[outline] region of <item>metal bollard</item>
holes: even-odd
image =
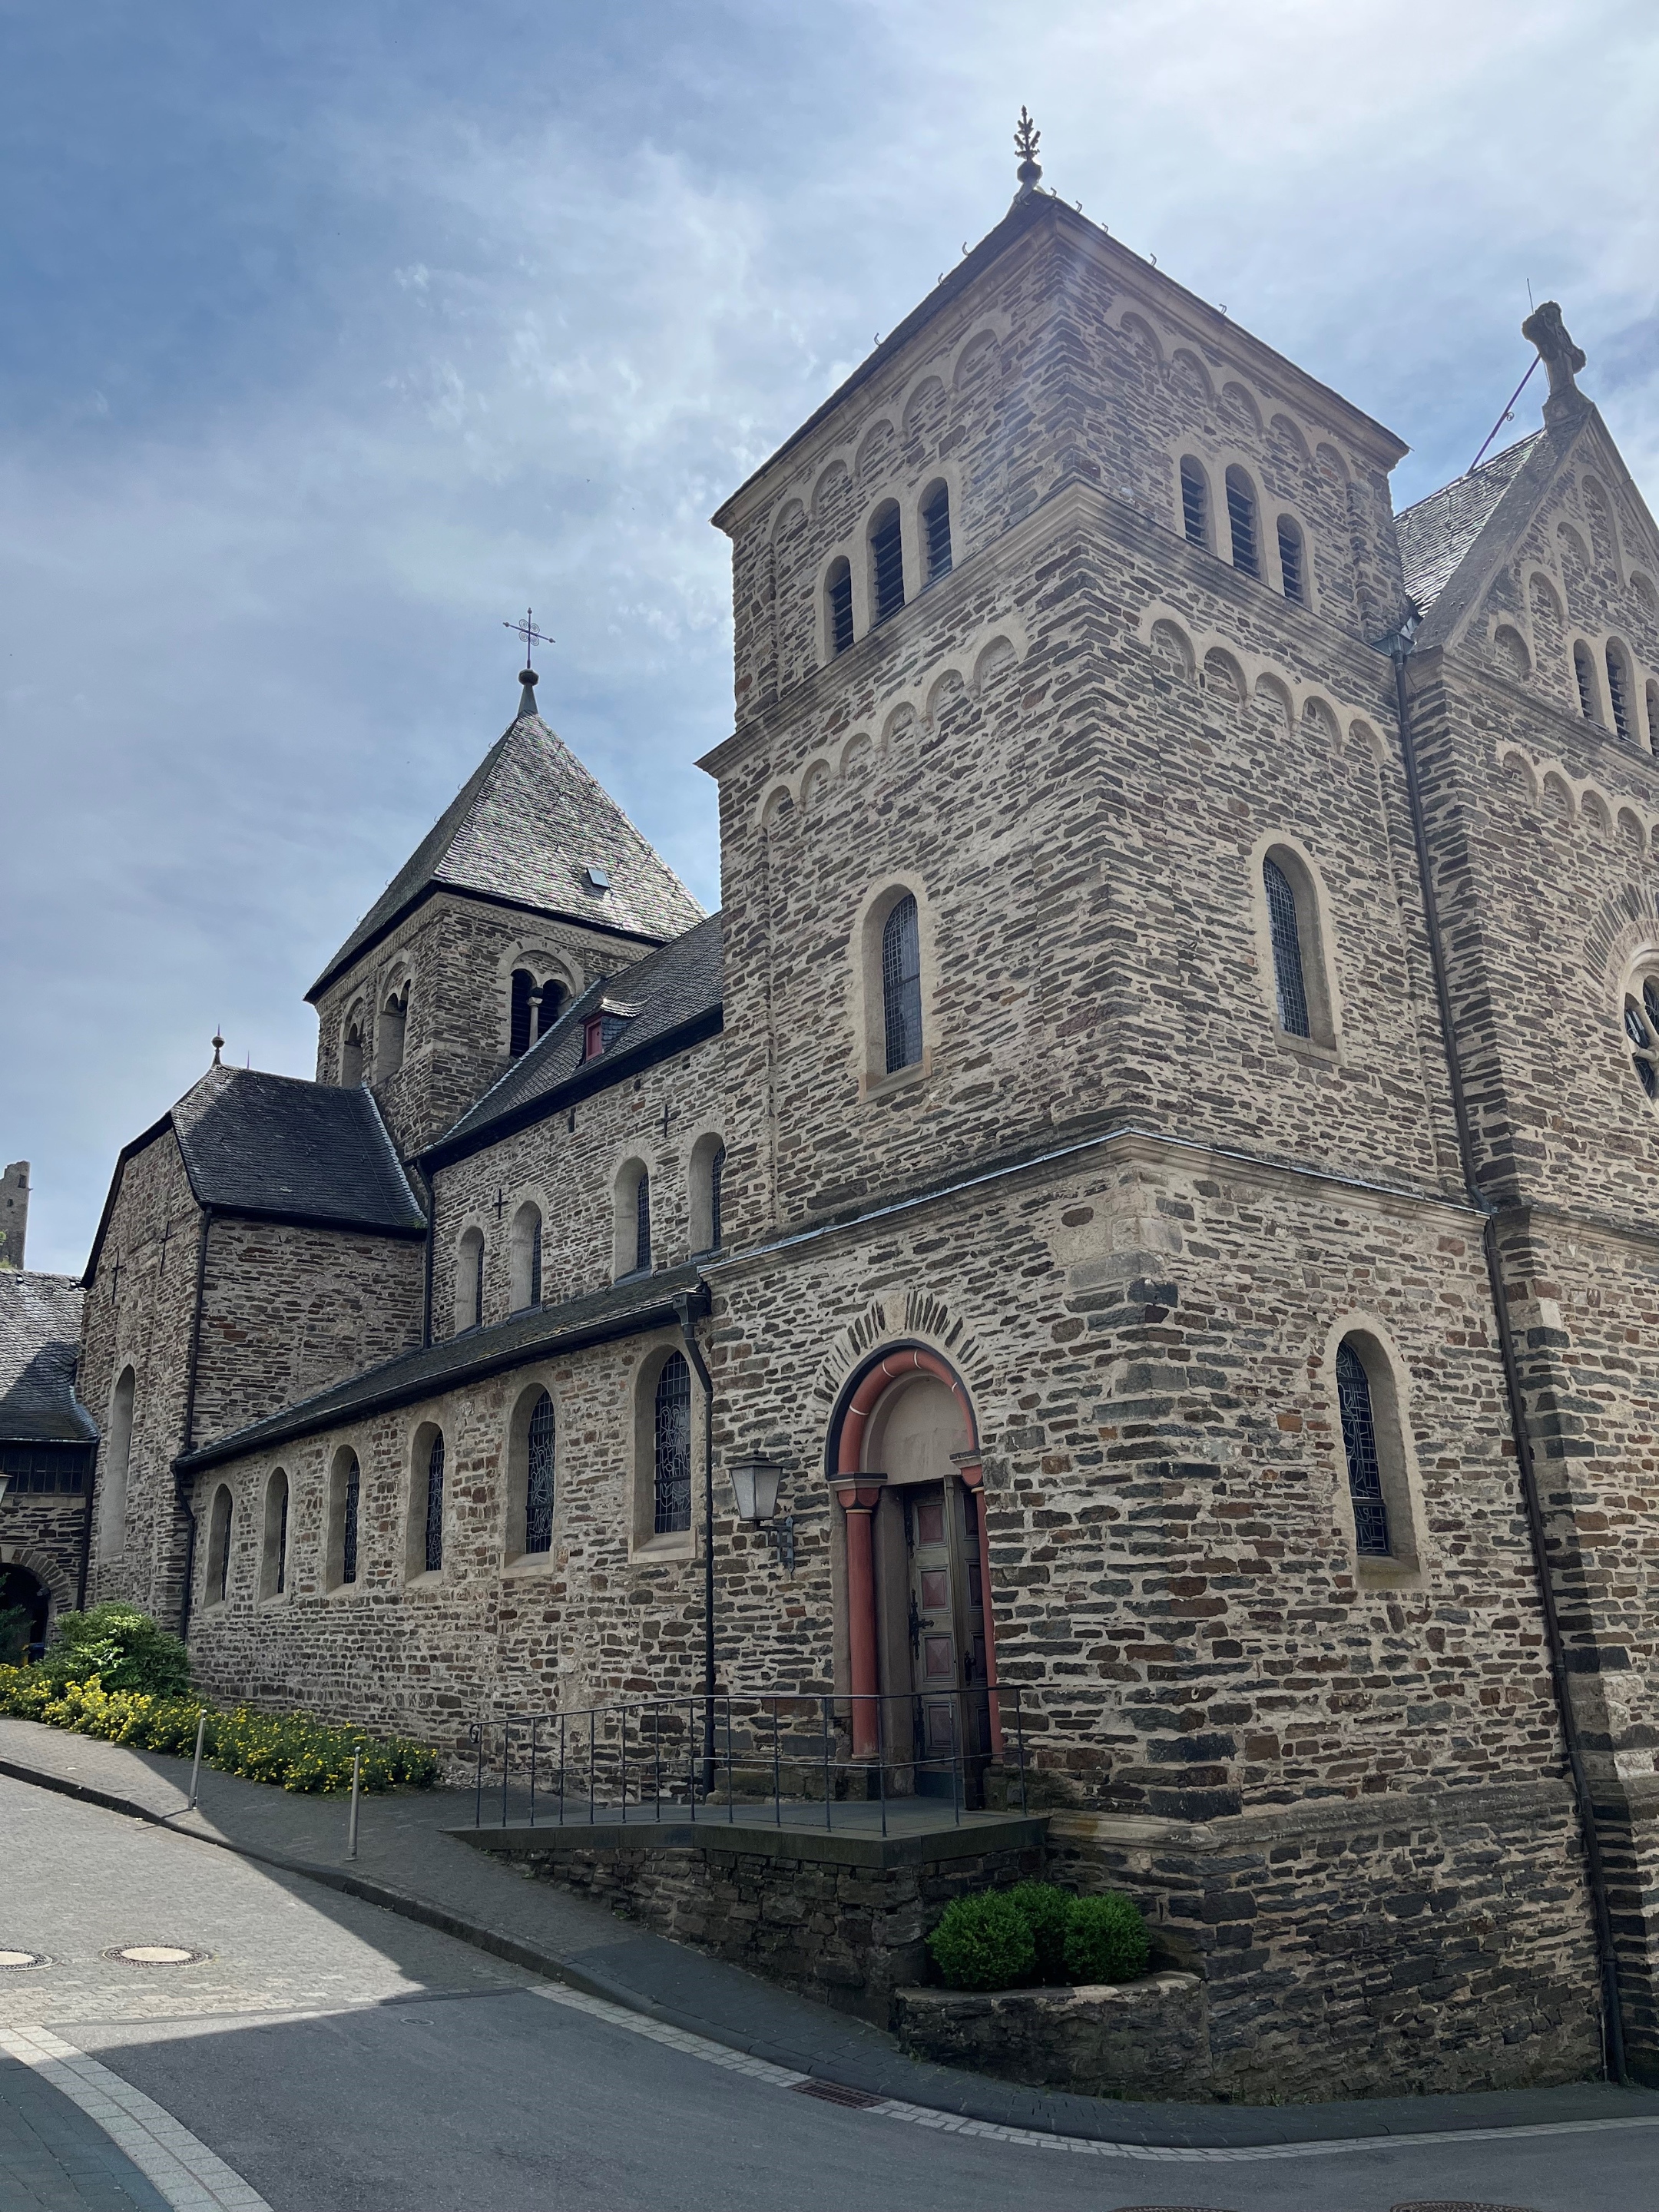
[[[361,1748],[354,1752],[347,1856],[350,1859],[355,1859],[358,1853],[359,1802],[361,1763]]]
[[[206,1713],[205,1709],[199,1714],[194,1754],[191,1780],[187,1810],[196,1809],[199,1790],[199,1780],[204,1740]]]

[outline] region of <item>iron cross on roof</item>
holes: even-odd
[[[526,672],[530,671],[532,660],[532,646],[536,643],[551,643],[556,641],[550,636],[538,631],[534,626],[532,611],[527,607],[526,617],[522,623],[504,623],[503,625],[523,639],[525,646]]]

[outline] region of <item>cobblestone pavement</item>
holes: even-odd
[[[1376,2212],[1430,2198],[1527,2206],[1539,2212],[1659,2212],[1659,2125],[1646,2117],[1411,2142],[1192,2148],[1115,2147],[962,2120],[891,2097],[852,2110],[820,2100],[804,2075],[513,1969],[408,1921],[200,1842],[0,1779],[1,1944],[46,1953],[48,1966],[0,1974],[0,2048],[32,2036],[94,2069],[162,2139],[171,2124],[174,2160],[208,2180],[166,2179],[148,2194],[76,2136],[53,2148],[50,2100],[4,2174],[3,2211],[126,2212],[127,2204],[318,2212],[520,2212],[738,2208],[963,2208],[1197,2206],[1235,2212]],[[210,1953],[196,1965],[140,1968],[104,1959],[105,1949],[147,1941]],[[0,2096],[0,2121],[21,2109]]]

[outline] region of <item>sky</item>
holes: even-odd
[[[1528,295],[1561,301],[1595,397],[1649,500],[1659,503],[1659,25],[1650,0],[1447,0],[1428,14],[1374,0],[921,0],[523,6],[515,0],[289,0],[282,9],[0,0],[0,1158],[32,1162],[31,1267],[80,1272],[118,1151],[197,1079],[222,1024],[228,1060],[308,1075],[316,1032],[303,993],[513,714],[519,649],[501,624],[535,607],[542,709],[708,908],[719,900],[714,788],[694,762],[731,728],[729,560],[707,517],[1004,212],[1014,186],[1012,128],[1023,100],[1042,128],[1045,183],[1411,442],[1394,483],[1401,507],[1467,467],[1527,364]],[[1536,426],[1540,375],[1499,444]]]

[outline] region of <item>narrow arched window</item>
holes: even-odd
[[[104,1465],[99,1476],[102,1489],[100,1534],[100,1554],[106,1559],[118,1557],[124,1552],[136,1391],[135,1371],[130,1364],[122,1370],[112,1393]]]
[[[544,1389],[537,1399],[528,1421],[524,1549],[526,1553],[545,1553],[551,1549],[554,1492],[555,1413],[550,1395]]]
[[[1632,1049],[1632,1066],[1649,1100],[1659,1103],[1659,979],[1649,975],[1641,984],[1639,998],[1634,990],[1625,1000],[1624,1025]]]
[[[348,1024],[343,1039],[341,1058],[341,1085],[346,1087],[356,1087],[362,1083],[364,1073],[364,1054],[362,1031],[356,1022]]]
[[[483,1325],[483,1244],[482,1231],[474,1224],[463,1232],[457,1249],[454,1308],[454,1328],[457,1334]]]
[[[921,510],[925,542],[927,583],[932,584],[950,573],[953,564],[949,490],[942,482],[928,494]]]
[[[1278,545],[1284,595],[1289,600],[1300,604],[1305,604],[1304,543],[1300,527],[1290,518],[1280,516],[1277,526]]]
[[[563,988],[555,979],[544,981],[537,999],[537,1036],[544,1035],[555,1026],[559,1018],[566,994]]]
[[[849,648],[854,641],[854,622],[851,566],[844,557],[836,559],[830,568],[825,585],[830,648],[832,655],[838,655]]]
[[[526,1201],[514,1216],[510,1249],[512,1304],[514,1312],[540,1304],[542,1298],[542,1261],[543,1223],[539,1209],[533,1202]]]
[[[341,1537],[341,1583],[354,1585],[358,1577],[359,1518],[361,1488],[361,1472],[356,1455],[349,1455],[343,1483]]]
[[[649,1174],[641,1168],[635,1189],[635,1267],[639,1270],[649,1270],[653,1265]]]
[[[535,988],[533,976],[528,969],[516,969],[512,973],[510,987],[510,1025],[509,1055],[514,1059],[522,1056],[529,1048],[532,1033],[532,995]]]
[[[278,1468],[270,1477],[266,1490],[264,1547],[260,1575],[260,1595],[267,1598],[285,1593],[289,1496],[289,1480],[285,1471]]]
[[[657,1379],[653,1407],[653,1528],[658,1534],[688,1530],[691,1524],[691,1458],[690,1371],[684,1357],[677,1352],[669,1355]]]
[[[872,620],[878,624],[899,611],[905,604],[901,517],[897,505],[890,501],[879,508],[870,529]]]
[[[1645,699],[1647,720],[1647,735],[1650,749],[1656,756],[1659,756],[1659,684],[1650,682],[1646,687]]]
[[[1200,465],[1189,457],[1182,459],[1180,468],[1181,492],[1184,532],[1188,542],[1201,547],[1209,546],[1209,494],[1207,479]]]
[[[1260,562],[1255,496],[1249,478],[1242,469],[1236,466],[1227,469],[1225,479],[1226,496],[1231,536],[1232,562],[1236,568],[1254,577],[1260,574]]]
[[[445,1459],[445,1442],[441,1431],[434,1435],[428,1455],[426,1475],[424,1542],[423,1553],[425,1572],[433,1573],[441,1571],[443,1557],[443,1521]]]
[[[1389,1558],[1391,1551],[1370,1381],[1364,1364],[1351,1343],[1346,1340],[1339,1346],[1336,1362],[1339,1406],[1355,1527],[1357,1552],[1363,1557]]]
[[[1611,644],[1606,649],[1605,659],[1609,702],[1614,732],[1620,738],[1628,739],[1632,735],[1629,702],[1630,694],[1622,656],[1618,647]]]
[[[1576,642],[1573,648],[1573,665],[1582,715],[1589,722],[1598,725],[1601,720],[1593,659],[1587,647],[1582,642]]]
[[[908,894],[895,905],[884,924],[882,937],[882,985],[886,1070],[889,1073],[919,1062],[923,1055],[918,909],[915,896]]]
[[[722,1186],[726,1152],[724,1145],[716,1147],[710,1158],[708,1171],[709,1222],[710,1234],[709,1249],[718,1250],[723,1247],[722,1202]]]
[[[228,1597],[233,1505],[229,1487],[221,1486],[215,1492],[210,1514],[208,1563],[208,1583],[210,1602],[222,1605]]]
[[[1290,880],[1277,862],[1270,857],[1263,860],[1263,881],[1267,906],[1274,973],[1277,1010],[1280,1028],[1291,1035],[1310,1037],[1310,1024],[1295,894]]]
[[[406,983],[400,991],[388,995],[380,1018],[376,1065],[378,1078],[382,1082],[396,1073],[403,1063],[406,1036],[408,989]]]

